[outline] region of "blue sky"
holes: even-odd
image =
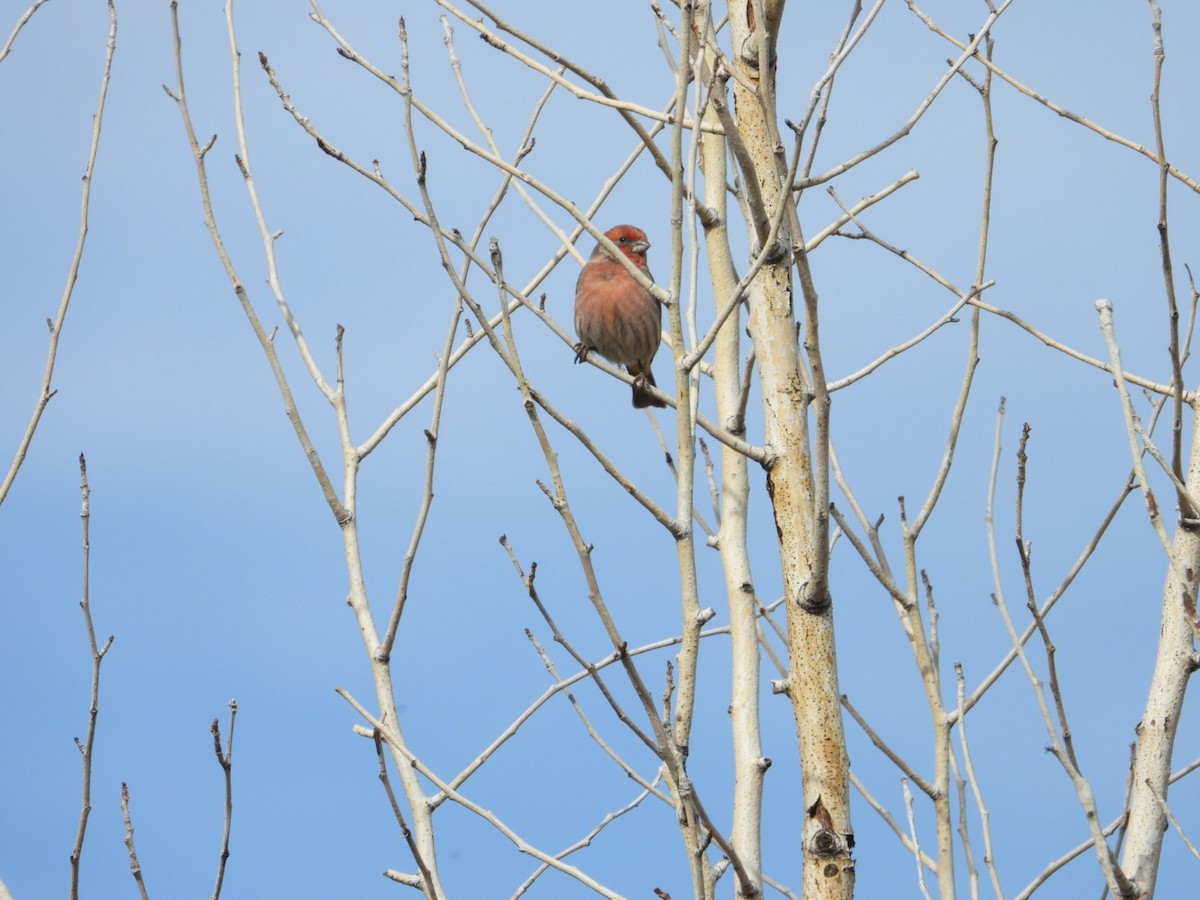
[[[373,750],[335,686],[370,704],[371,680],[346,595],[340,536],[289,426],[273,381],[209,242],[178,110],[160,86],[175,84],[168,3],[123,3],[83,261],[59,352],[53,397],[0,521],[0,877],[19,900],[64,891],[79,804],[79,755],[71,739],[86,730],[89,660],[80,610],[78,453],[87,453],[91,490],[91,596],[97,633],[116,637],[104,664],[84,889],[94,897],[130,890],[118,788],[129,783],[141,860],[152,895],[210,891],[221,830],[222,786],[208,727],[236,697],[235,814],[225,897],[394,896],[384,868],[412,869],[377,779]],[[399,98],[341,57],[302,3],[259,0],[236,9],[251,156],[289,300],[327,377],[332,377],[334,329],[343,324],[352,433],[361,441],[434,370],[454,299],[425,230],[383,193],[321,153],[282,110],[255,57],[263,50],[299,108],[340,149],[381,169],[416,201]],[[455,774],[544,690],[549,678],[522,631],[532,628],[565,674],[574,670],[532,607],[497,538],[506,535],[564,629],[591,659],[609,652],[561,523],[535,483],[548,473],[508,371],[482,343],[453,372],[440,434],[436,492],[395,660],[407,738],[437,772]],[[943,669],[959,659],[974,686],[1010,646],[994,607],[983,520],[997,406],[1007,398],[996,519],[1007,597],[1023,625],[1021,574],[1012,548],[1014,455],[1022,423],[1032,424],[1025,518],[1039,598],[1052,592],[1108,511],[1130,469],[1129,451],[1111,378],[1045,347],[1007,322],[984,317],[977,377],[947,493],[920,546],[939,600]],[[1110,297],[1127,369],[1163,382],[1169,378],[1154,165],[996,83],[993,98],[998,145],[987,298],[1091,356],[1105,354],[1093,302]],[[0,458],[7,465],[37,394],[47,335],[77,236],[80,186],[108,28],[104,6],[47,3],[0,65]],[[1165,561],[1135,495],[1050,620],[1071,724],[1106,823],[1120,813],[1129,752],[1152,666]],[[867,515],[887,515],[882,541],[898,567],[897,496],[923,500],[939,462],[966,355],[966,324],[957,324],[834,398],[835,449]],[[1150,12],[1145,4],[1015,3],[996,25],[996,62],[1044,96],[1152,148]],[[965,287],[974,276],[984,143],[978,95],[957,78],[908,137],[834,182],[849,203],[916,169],[922,177],[863,217],[872,230]],[[1028,683],[1013,668],[968,720],[1006,896],[1084,837],[1085,820],[1042,730]],[[636,794],[560,699],[548,705],[467,785],[470,797],[548,850],[566,846]],[[560,429],[550,432],[613,613],[633,646],[679,632],[674,542]],[[829,374],[850,373],[942,315],[952,296],[868,242],[830,239],[813,258]],[[927,717],[913,663],[890,603],[843,540],[832,558],[842,690],[921,772],[931,770]],[[895,132],[936,82],[953,50],[893,1],[839,75],[816,169],[824,169]],[[235,153],[228,52],[220,3],[180,4],[191,114],[201,135],[219,135],[208,161],[217,216],[242,281],[269,326],[280,325]],[[674,507],[674,484],[647,418],[628,409],[628,390],[591,367],[571,365],[571,349],[531,317],[515,319],[523,360],[534,382],[659,502]],[[503,14],[607,79],[619,96],[660,107],[673,89],[646,4],[612,3],[601,16],[524,1],[504,4]],[[363,466],[359,514],[369,590],[378,616],[389,607],[418,506],[431,406],[426,398]],[[341,34],[388,73],[400,73],[395,19],[406,16],[417,95],[474,137],[447,63],[436,4],[326,4]],[[557,92],[546,107],[527,170],[584,206],[635,142],[615,116]],[[628,896],[686,895],[686,869],[667,807],[646,801],[573,860]],[[510,896],[534,866],[484,823],[447,803],[436,819],[444,881],[454,897]],[[767,873],[794,888],[800,808],[793,719],[786,701],[763,692]],[[474,99],[510,155],[545,83],[457,25],[456,43]],[[690,767],[711,811],[729,817],[727,640],[706,642]],[[1194,100],[1200,63],[1189,51],[1198,11],[1165,3],[1164,117],[1169,158],[1192,177],[1200,174]],[[497,184],[488,168],[422,120],[417,127],[441,221],[470,233]],[[780,111],[797,119],[849,10],[790,5],[780,50]],[[631,221],[648,231],[660,284],[668,270],[670,185],[642,158],[596,216],[601,227]],[[854,807],[860,897],[917,896],[911,859],[864,803]],[[557,238],[512,195],[485,232],[500,239],[509,280],[523,285],[558,248]],[[328,465],[337,468],[335,424],[282,328],[277,339],[300,408]],[[776,544],[760,472],[753,470],[752,551],[759,597],[780,593]],[[851,763],[880,800],[903,819],[899,775],[849,722]],[[1170,209],[1179,298],[1200,228],[1196,195],[1172,183]],[[592,719],[645,775],[656,769],[588,686],[575,692]],[[1195,860],[1168,834],[1159,895],[1182,896],[1195,882]],[[537,290],[567,331],[577,267],[568,257]],[[925,9],[960,37],[979,28],[985,5],[937,0]],[[1087,854],[1050,884],[1043,897],[1100,891],[1094,859]],[[727,622],[716,553],[697,549],[704,602]],[[800,207],[809,234],[837,215],[836,204],[817,188]],[[1195,838],[1195,778],[1176,786],[1171,803]],[[1185,715],[1175,765],[1197,757],[1200,732]],[[575,883],[547,877],[528,897],[586,896]],[[642,658],[647,679],[658,685],[669,651]],[[931,810],[916,802],[923,843],[932,845]],[[476,297],[494,309],[495,290],[475,280]],[[4,5],[1,33],[25,8]],[[675,423],[667,410],[654,415],[668,437]],[[750,440],[762,422],[751,399]],[[712,307],[701,281],[701,322]]]

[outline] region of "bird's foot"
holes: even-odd
[[[573,346],[575,351],[574,363],[577,364],[585,361],[589,353],[593,348],[582,342],[580,342]]]

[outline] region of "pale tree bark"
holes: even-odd
[[[801,235],[793,232],[796,216],[778,230],[777,251],[762,268],[748,293],[749,326],[762,385],[765,443],[772,453],[767,481],[779,542],[788,630],[789,668],[786,684],[795,717],[803,785],[802,892],[806,898],[850,898],[854,891],[853,832],[850,822],[848,761],[842,724],[834,635],[833,609],[828,584],[828,449],[829,397],[820,355],[816,295]],[[775,105],[775,48],[784,10],[780,0],[755,0],[730,10],[736,122],[752,169],[741,173],[749,189],[761,195],[761,209],[752,209],[754,234],[762,250],[769,239],[770,224],[781,219],[792,200]],[[807,366],[799,355],[792,263],[796,266],[803,300]]]
[[[716,539],[721,561],[729,613],[731,648],[731,697],[730,706],[734,775],[731,839],[752,882],[750,888],[762,894],[762,804],[764,777],[769,763],[763,756],[760,728],[760,658],[757,602],[747,544],[747,511],[750,481],[747,456],[722,444],[719,521]],[[739,288],[729,241],[726,175],[728,160],[726,139],[720,135],[700,133],[698,161],[704,177],[704,201],[707,213],[704,242],[716,314],[720,315]],[[729,315],[714,341],[713,383],[719,426],[740,438],[745,438],[746,387],[742,377],[741,340],[742,317],[736,312]],[[711,91],[704,120],[719,127],[718,105],[727,109],[728,97],[723,81],[716,76],[721,62],[716,58],[711,4],[697,2],[693,19],[700,49],[698,78]]]
[[[1166,802],[1171,773],[1172,756],[1188,680],[1197,667],[1195,647],[1197,574],[1200,570],[1200,533],[1193,522],[1177,525],[1172,551],[1173,558],[1163,591],[1160,636],[1144,714],[1136,729],[1138,737],[1131,779],[1130,800],[1121,868],[1136,892],[1133,896],[1148,898],[1154,896],[1164,833],[1167,827]],[[1186,485],[1189,496],[1200,497],[1200,419],[1193,405],[1192,450]]]
[[[1150,99],[1155,132],[1158,169],[1158,232],[1170,335],[1169,352],[1172,368],[1172,468],[1180,519],[1169,554],[1170,562],[1162,599],[1160,634],[1145,712],[1137,727],[1138,739],[1133,759],[1125,840],[1121,869],[1137,897],[1154,896],[1164,835],[1168,824],[1168,796],[1173,752],[1187,684],[1199,664],[1194,643],[1200,629],[1196,599],[1200,566],[1200,534],[1196,500],[1200,495],[1200,418],[1197,414],[1197,398],[1191,397],[1193,431],[1186,483],[1181,486],[1183,449],[1182,418],[1186,404],[1182,368],[1187,353],[1181,346],[1168,217],[1168,188],[1170,175],[1160,104],[1162,73],[1166,55],[1158,4],[1149,0],[1154,52],[1153,88]],[[1143,479],[1143,489],[1152,520],[1157,521],[1154,499]],[[1165,531],[1160,530],[1160,540],[1166,541]],[[1136,447],[1136,435],[1129,436]]]

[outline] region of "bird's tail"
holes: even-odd
[[[656,383],[651,369],[648,366],[635,374],[635,381],[632,388],[632,401],[633,407],[638,409],[650,407],[665,408],[667,404],[647,390],[647,386],[656,388]]]

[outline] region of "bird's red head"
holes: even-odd
[[[634,264],[644,268],[647,264],[646,251],[651,247],[646,235],[641,229],[631,225],[620,225],[608,230],[605,234]],[[598,250],[604,249],[598,246]]]

